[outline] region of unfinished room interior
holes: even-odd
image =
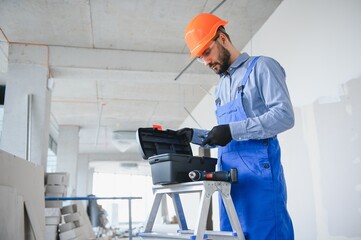
[[[0,240],[118,240],[123,239],[146,240],[158,239],[221,240],[361,240],[361,0],[107,0],[0,0]]]

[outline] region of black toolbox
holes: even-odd
[[[176,131],[168,130],[163,131],[155,128],[139,128],[137,131],[137,139],[143,159],[149,160],[149,164],[151,165],[151,171],[153,184],[171,184],[187,182],[191,181],[188,175],[189,172],[196,170],[211,172],[215,171],[215,167],[217,162],[217,158],[201,157],[193,156],[191,146],[185,138],[176,134]]]

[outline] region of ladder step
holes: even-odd
[[[195,236],[193,235],[194,231],[192,230],[179,230],[178,233],[158,233],[154,232],[146,233],[139,233],[137,237],[141,237],[142,240],[155,239],[169,240],[174,239],[184,239],[191,240],[195,239]],[[203,239],[210,240],[234,240],[238,239],[236,233],[231,232],[211,231],[206,231],[205,234],[205,238]]]
[[[185,235],[168,233],[158,233],[153,232],[149,233],[139,233],[138,236],[139,237],[142,239],[146,240],[149,239],[160,239],[164,240],[173,239],[180,239],[189,240],[190,238],[190,236],[189,235]]]

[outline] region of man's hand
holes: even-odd
[[[232,139],[230,128],[228,124],[224,124],[226,125],[220,125],[213,127],[211,131],[209,132],[207,137],[206,137],[202,143],[202,146],[207,145],[207,144],[213,146],[211,145],[216,145],[223,146],[227,145]]]
[[[176,134],[179,136],[184,136],[188,142],[191,142],[193,135],[193,129],[191,128],[183,128],[181,129],[176,131]]]

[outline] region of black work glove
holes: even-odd
[[[193,129],[191,128],[183,128],[181,129],[176,131],[176,133],[178,136],[182,136],[189,142],[191,142],[193,135]]]
[[[228,144],[232,139],[229,123],[224,125],[220,125],[213,127],[211,131],[207,133],[209,134],[207,136],[204,140],[201,145],[203,146],[208,144],[209,145],[215,145],[224,146]]]

